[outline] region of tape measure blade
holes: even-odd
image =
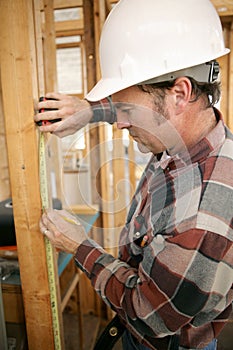
[[[45,237],[45,243],[46,257],[48,276],[48,280],[50,292],[50,296],[52,317],[53,326],[54,342],[55,350],[62,350],[61,342],[60,325],[59,319],[58,304],[57,291],[56,276],[55,271],[57,271],[55,264],[54,249],[51,243],[47,237]],[[42,209],[44,210],[49,208],[49,200],[47,175],[46,158],[45,135],[42,133],[40,133],[39,148],[39,153],[40,185],[40,191],[41,195]]]
[[[55,265],[56,259],[54,259],[54,255],[53,253],[54,249],[51,243],[46,236],[45,238],[46,255],[48,270],[48,277],[50,292],[50,298],[52,314],[53,322],[53,326],[54,338],[55,348],[56,350],[61,349],[61,344],[60,327],[59,316],[58,307],[57,290],[56,277],[55,273],[56,269]]]
[[[42,208],[45,209],[49,208],[49,204],[48,187],[47,173],[46,160],[46,152],[45,141],[45,137],[43,133],[41,133],[40,136],[39,154],[40,156],[39,158],[40,162],[39,167],[40,165],[40,190],[41,194]]]

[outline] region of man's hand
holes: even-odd
[[[87,236],[83,227],[76,217],[71,214],[65,210],[58,210],[48,209],[42,216],[40,222],[40,229],[43,234],[46,235],[53,245],[57,248],[68,253],[75,253],[80,243],[87,239]]]
[[[76,97],[58,93],[49,93],[44,97],[49,98],[57,99],[55,100],[48,100],[41,102],[40,101],[36,107],[36,110],[46,109],[47,111],[40,113],[38,112],[34,117],[35,122],[43,120],[48,120],[61,119],[61,121],[48,125],[40,126],[40,131],[45,132],[49,132],[54,134],[59,137],[67,136],[73,134],[89,123],[90,120],[92,119],[93,113],[88,101],[80,99]]]

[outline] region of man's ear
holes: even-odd
[[[186,77],[179,77],[181,78],[177,78],[172,88],[174,95],[175,98],[176,112],[178,114],[182,113],[191,99],[192,91],[192,85],[190,80]]]

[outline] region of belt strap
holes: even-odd
[[[116,315],[110,322],[106,327],[100,336],[94,348],[94,350],[111,350],[115,344],[119,339],[122,335],[124,333],[125,329],[124,325],[121,322],[118,316]]]
[[[120,320],[118,316],[119,315],[116,315],[105,328],[97,341],[93,350],[112,350],[115,344],[123,334],[126,328],[125,327]],[[179,336],[177,335],[172,335],[174,336],[169,336],[162,338],[153,339],[153,345],[156,346],[157,350],[178,350],[179,346]]]
[[[151,344],[158,350],[178,350],[179,348],[179,336],[175,334],[175,335],[163,337],[164,338],[156,338],[150,339],[151,340]],[[147,340],[150,342],[149,339],[148,338]],[[144,338],[146,339],[146,337]]]

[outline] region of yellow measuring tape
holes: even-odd
[[[51,243],[46,236],[45,239],[45,244],[47,264],[48,276],[48,280],[49,284],[51,305],[52,317],[53,326],[54,340],[55,350],[62,350],[61,342],[61,338],[59,320],[58,305],[56,285],[55,269],[54,260],[54,251]],[[43,133],[40,133],[39,148],[39,157],[40,165],[39,163],[40,179],[40,189],[42,204],[42,210],[49,208],[49,203],[48,186],[47,177],[46,158],[45,137]]]

